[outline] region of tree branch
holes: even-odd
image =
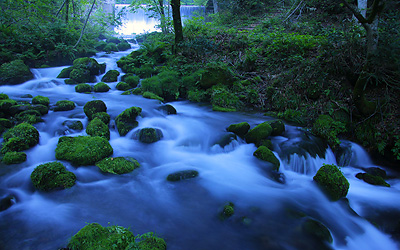
[[[77,42],[74,46],[73,48],[76,48],[79,43],[81,40],[85,29],[91,13],[94,7],[96,0],[93,1],[93,2],[90,10],[87,17],[81,32],[80,37]]]

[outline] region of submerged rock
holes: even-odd
[[[129,158],[119,157],[114,157],[112,158],[106,158],[100,161],[95,164],[98,168],[99,167],[102,172],[106,172],[114,174],[119,174],[117,175],[128,173],[141,166],[140,165],[135,159],[134,159],[130,157]]]
[[[118,131],[121,136],[122,136],[126,135],[129,131],[138,126],[138,122],[136,121],[137,115],[138,117],[141,113],[142,109],[139,107],[132,107],[125,110],[120,114],[117,116],[115,120]]]
[[[83,125],[81,121],[71,120],[67,120],[63,122],[62,125],[68,127],[68,128],[73,130],[77,130],[79,131],[83,129]]]
[[[15,197],[11,195],[8,195],[7,197],[0,199],[0,212],[3,211],[7,210],[10,207],[14,204]]]
[[[107,140],[101,137],[95,136],[96,137],[88,136],[79,136],[77,137],[62,137],[59,139],[57,147],[55,151],[56,153],[56,159],[60,160],[64,160],[71,161],[75,165],[92,165],[97,162],[109,156],[113,153],[113,149]]]
[[[167,105],[163,105],[156,109],[164,111],[166,113],[168,114],[166,115],[177,114],[177,112],[175,108],[171,105],[169,104],[165,104]]]
[[[244,122],[236,124],[231,124],[227,129],[227,131],[232,132],[241,137],[242,139],[247,134],[250,128],[250,126],[247,122]]]
[[[221,210],[220,216],[219,216],[221,220],[223,220],[227,219],[232,216],[233,216],[234,212],[234,204],[232,202],[228,202],[230,203],[224,206],[222,212]]]
[[[280,166],[280,163],[278,159],[273,153],[270,149],[265,146],[261,146],[252,154],[256,157],[261,160],[269,162],[273,164],[274,166],[274,170],[278,171]]]
[[[57,189],[63,189],[72,187],[75,183],[77,177],[71,172],[66,170],[65,166],[59,162],[52,162],[48,163],[42,164],[35,168],[31,175],[31,179],[34,186],[38,189],[44,191],[51,191]]]
[[[167,178],[168,181],[172,181],[174,182],[197,177],[199,173],[195,170],[182,170],[184,171],[179,171],[168,175]]]
[[[324,164],[317,172],[313,178],[317,183],[328,195],[333,201],[336,201],[343,197],[346,197],[350,185],[348,181],[344,176],[337,166]]]
[[[308,219],[303,223],[302,227],[303,231],[307,234],[311,236],[316,238],[318,240],[324,242],[332,243],[333,239],[331,234],[328,228],[320,222],[312,219]]]
[[[21,60],[15,60],[8,63],[5,63],[0,66],[0,85],[10,84],[13,85],[22,83],[31,79],[34,77],[28,66]]]
[[[214,143],[214,145],[218,145],[222,148],[223,148],[228,145],[233,141],[237,140],[237,136],[236,135],[232,133],[228,133],[228,134],[223,135],[219,140]]]
[[[373,175],[368,173],[358,173],[357,175],[356,173],[356,178],[360,179],[369,184],[373,185],[377,185],[381,186],[390,187],[390,185],[380,176]]]
[[[163,136],[163,134],[161,130],[160,129],[150,128],[143,128],[137,133],[137,137],[140,142],[147,143],[153,143],[159,141]]]
[[[92,100],[94,101],[90,101],[85,104],[83,109],[85,114],[88,118],[90,120],[92,120],[95,113],[102,112],[106,112],[107,110],[106,104],[101,100]]]

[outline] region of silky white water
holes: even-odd
[[[319,249],[318,241],[304,233],[301,225],[307,217],[318,220],[330,230],[334,242],[327,246],[336,249],[399,249],[399,243],[366,219],[382,213],[388,217],[400,214],[400,183],[398,178],[389,179],[390,188],[370,185],[354,177],[366,167],[375,166],[361,146],[348,142],[344,142],[350,153],[340,164],[330,149],[325,149],[321,141],[300,128],[287,125],[284,135],[272,138],[274,153],[279,157],[281,164],[279,173],[273,172],[270,165],[252,156],[257,147],[238,138],[223,148],[215,143],[228,133],[226,129],[230,124],[246,121],[252,126],[271,119],[260,114],[213,112],[210,107],[184,101],[171,102],[177,111],[177,115],[169,115],[157,109],[163,104],[134,95],[123,95],[115,87],[117,82],[108,84],[111,88],[110,92],[85,94],[75,92],[74,86],[64,84],[64,79],[55,78],[64,67],[33,69],[36,78],[17,86],[0,86],[0,92],[18,101],[31,101],[21,96],[28,94],[33,96],[42,95],[50,98],[50,106],[61,100],[72,100],[77,106],[71,111],[51,112],[43,116],[44,121],[35,125],[40,134],[40,143],[27,151],[27,161],[17,165],[0,165],[0,198],[10,195],[15,196],[15,204],[0,213],[0,249],[56,249],[67,246],[69,238],[88,223],[97,222],[104,226],[119,225],[130,228],[135,235],[151,231],[166,240],[169,249]],[[85,130],[77,131],[68,130],[61,124],[66,120],[80,120],[86,128],[88,121],[82,109],[86,102],[97,99],[103,100],[112,119],[110,124],[111,136],[110,143],[114,150],[113,156],[135,157],[142,166],[128,174],[120,175],[104,174],[95,166],[74,167],[68,161],[60,161],[77,176],[76,185],[69,189],[47,193],[35,190],[29,176],[37,165],[56,160],[55,151],[59,137],[65,135],[71,136],[86,135]],[[324,163],[342,165],[341,170],[349,181],[348,205],[344,201],[331,202],[312,180],[316,172]],[[135,105],[143,109],[142,116],[138,118],[139,126],[124,136],[119,135],[113,123],[113,119],[124,110]],[[145,127],[159,128],[164,135],[160,141],[150,144],[143,144],[132,138],[135,131]],[[165,180],[169,173],[188,169],[200,172],[197,178],[172,183]],[[130,51],[111,54],[100,53],[95,59],[100,63],[107,62],[107,70],[118,69],[115,62]],[[235,204],[235,215],[224,222],[219,219],[219,214],[229,201]],[[388,171],[388,175],[396,177],[395,173],[381,166]]]

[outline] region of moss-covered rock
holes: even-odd
[[[31,125],[31,124],[26,123],[22,123],[10,129],[6,132],[5,132],[3,136],[5,144],[4,145],[2,151],[4,154],[3,150],[6,145],[12,140],[13,140],[13,144],[18,143],[16,144],[21,144],[21,147],[16,147],[20,149],[18,150],[10,150],[13,151],[20,151],[36,145],[39,141],[39,133],[36,128]],[[16,142],[15,139],[19,139]]]
[[[222,112],[235,112],[237,111],[236,108],[228,108],[215,105],[213,105],[212,108],[213,111]]]
[[[81,121],[73,120],[67,120],[63,122],[62,125],[65,126],[70,129],[75,130],[79,130],[77,131],[83,130],[83,125]]]
[[[101,66],[94,58],[84,57],[83,58],[79,58],[74,60],[73,63],[73,68],[76,69],[81,69],[88,70],[90,75],[95,76],[93,75],[97,75],[101,73]]]
[[[228,133],[224,135],[221,138],[215,142],[214,145],[218,145],[223,148],[228,145],[233,141],[237,140],[237,135],[232,133]]]
[[[108,127],[101,119],[97,118],[93,118],[88,125],[86,129],[86,133],[91,136],[97,136],[102,137],[108,140],[110,139],[110,131]]]
[[[256,157],[261,160],[269,162],[273,164],[274,166],[274,170],[278,171],[280,166],[280,163],[278,159],[273,153],[270,149],[265,146],[261,146],[252,154]]]
[[[121,78],[121,79],[124,83],[125,82],[131,86],[131,88],[136,88],[140,81],[140,77],[132,74],[130,73],[128,73],[124,75]]]
[[[79,136],[77,137],[61,137],[58,142],[56,150],[56,159],[60,160],[64,160],[71,161],[75,165],[92,165],[97,162],[109,156],[113,153],[113,149],[107,140],[101,137],[95,136],[96,137],[88,136]]]
[[[45,106],[49,106],[50,102],[49,98],[47,97],[42,96],[38,95],[39,96],[35,96],[32,100],[32,104],[41,104]]]
[[[99,41],[95,44],[94,48],[98,51],[104,51],[104,49],[107,44],[107,42],[103,41]]]
[[[228,204],[224,206],[222,211],[221,212],[219,216],[221,220],[224,220],[229,218],[229,217],[233,216],[234,212],[234,204],[231,202],[228,203]]]
[[[125,91],[131,89],[132,87],[128,84],[124,82],[120,82],[116,85],[116,89],[118,90]]]
[[[178,171],[168,175],[167,178],[168,181],[173,181],[173,182],[177,181],[181,181],[182,180],[194,178],[198,176],[199,175],[198,171],[194,170],[184,170],[182,171]]]
[[[63,69],[57,77],[58,78],[69,78],[70,76],[71,71],[75,68],[71,67],[73,66],[66,68]]]
[[[93,91],[96,92],[107,92],[111,89],[107,84],[103,82],[101,82],[97,83],[95,86],[94,84]]]
[[[10,195],[9,195],[5,197],[0,199],[0,212],[3,211],[7,210],[9,208],[14,204],[15,198],[14,196]]]
[[[64,82],[66,85],[74,85],[78,84],[78,82],[72,79],[68,78],[69,79],[65,79]]]
[[[18,84],[22,83],[31,79],[33,79],[33,75],[28,66],[24,64],[25,63],[21,60],[15,60],[8,63],[5,63],[0,66],[0,85],[11,84],[11,85]]]
[[[318,240],[324,242],[332,243],[333,239],[330,232],[327,227],[320,222],[312,219],[307,219],[302,225],[302,230],[307,234],[311,236],[316,238]]]
[[[244,137],[248,132],[250,128],[250,126],[247,122],[243,122],[241,123],[235,124],[231,124],[227,129],[227,131],[232,132],[241,137],[244,138]]]
[[[54,110],[55,112],[60,111],[64,111],[73,110],[76,106],[74,102],[73,101],[65,100],[60,100],[62,101],[57,101],[55,105]]]
[[[101,100],[95,100],[87,102],[84,106],[84,112],[86,116],[87,116],[89,120],[93,119],[93,115],[96,113],[101,112],[106,112],[107,110],[106,104]]]
[[[13,125],[10,120],[4,118],[0,118],[0,134],[4,132],[7,129],[12,127]]]
[[[346,197],[350,185],[349,183],[337,166],[333,165],[328,165],[324,164],[317,172],[313,178],[320,187],[327,193],[330,198],[334,201],[338,200],[343,197]]]
[[[142,128],[144,129],[140,129],[137,135],[139,141],[145,143],[153,143],[159,141],[163,136],[162,132],[160,129],[150,128]]]
[[[18,137],[15,137],[3,142],[3,147],[2,145],[1,153],[5,154],[6,153],[8,152],[21,151],[25,150],[29,148],[29,145],[22,139]]]
[[[153,99],[158,100],[162,102],[164,101],[164,98],[161,97],[151,92],[145,91],[147,92],[145,92],[141,95],[145,98],[149,99]]]
[[[138,122],[136,121],[137,115],[138,117],[141,113],[142,109],[139,107],[132,107],[125,110],[120,114],[116,117],[115,121],[119,134],[122,136],[126,135],[129,131],[138,126]]]
[[[127,42],[122,42],[118,44],[117,47],[119,51],[125,51],[131,49],[131,45]]]
[[[15,117],[19,123],[24,123],[35,124],[43,121],[42,117],[41,119],[41,114],[39,111],[35,110],[26,110],[16,115],[16,117]]]
[[[11,109],[14,105],[15,106],[19,104],[14,100],[10,99],[6,99],[4,100],[0,100],[0,113],[2,113],[4,115],[11,115]]]
[[[116,70],[110,70],[102,77],[101,81],[106,82],[116,82],[118,80],[118,76],[121,74]]]
[[[362,180],[367,183],[373,185],[378,185],[388,187],[390,187],[390,185],[380,176],[373,175],[368,173],[360,173],[356,174],[356,176],[357,178]]]
[[[271,135],[274,136],[282,135],[285,131],[285,125],[282,120],[271,120],[273,121],[268,121],[268,122],[272,128],[272,132]]]
[[[328,115],[320,115],[314,123],[312,129],[312,131],[315,135],[320,137],[328,141],[328,144],[334,149],[336,149],[340,143],[340,141],[337,136],[341,133],[346,131],[346,129],[345,124],[339,121],[334,120],[333,118]]]
[[[259,146],[261,141],[266,139],[271,135],[273,130],[271,126],[268,122],[263,122],[252,129],[245,135],[245,139],[247,143],[253,143],[257,146]]]
[[[92,117],[93,119],[98,118],[104,123],[107,125],[109,124],[111,119],[109,114],[108,114],[105,112],[97,112],[99,113],[95,113]]]
[[[58,189],[63,189],[72,187],[75,184],[76,178],[75,174],[71,172],[66,170],[65,166],[59,162],[52,162],[43,164],[37,166],[31,174],[31,179],[34,186],[38,189],[44,191],[50,191]]]
[[[46,106],[41,104],[38,104],[34,105],[29,105],[31,106],[27,109],[34,110],[38,111],[41,115],[43,115],[48,114],[49,108]]]
[[[105,46],[103,50],[108,53],[115,52],[119,51],[118,50],[118,48],[115,43],[107,43],[107,45]]]
[[[106,158],[96,163],[96,166],[99,167],[102,172],[106,172],[114,174],[123,174],[131,172],[135,169],[141,166],[140,165],[135,159],[134,159],[130,157],[129,158],[121,157],[116,157],[112,158]]]
[[[9,99],[9,96],[8,95],[4,93],[0,93],[0,100],[4,100]]]
[[[76,82],[77,83],[83,83],[92,82],[94,81],[94,77],[91,75],[89,70],[81,68],[76,68],[72,70],[70,74],[70,78]]]
[[[231,85],[235,80],[233,74],[230,70],[227,65],[224,65],[216,63],[208,63],[203,71],[200,80],[199,85],[201,88],[206,89],[210,88],[215,85],[220,84],[227,85]]]
[[[79,93],[88,93],[92,91],[92,87],[88,84],[84,83],[82,83],[75,86],[75,91]]]
[[[176,100],[179,96],[179,76],[178,72],[172,71],[164,71],[159,74],[150,78],[142,80],[141,84],[143,91],[151,92],[159,96],[164,98],[165,100],[170,101]]]
[[[383,168],[375,167],[370,167],[365,169],[364,169],[366,173],[368,173],[372,175],[381,177],[381,178],[385,179],[387,175],[385,170],[381,169]]]
[[[132,249],[128,247],[132,247],[135,246],[135,237],[132,232],[127,229],[120,226],[116,226],[104,227],[97,223],[92,223],[87,225],[71,238],[68,244],[68,248],[72,250],[80,250],[82,249],[89,250],[106,249],[113,250]]]
[[[165,104],[167,105],[163,105],[157,108],[159,110],[160,110],[164,111],[167,115],[176,114],[177,114],[177,112],[175,108],[171,105],[169,104]]]
[[[142,235],[137,238],[139,240],[138,244],[138,248],[141,250],[165,250],[167,249],[167,245],[164,239],[154,236],[154,234],[152,233],[147,233]]]
[[[13,164],[18,164],[26,161],[27,157],[26,153],[22,152],[7,152],[4,156],[2,160],[4,163],[8,165]]]

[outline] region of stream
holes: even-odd
[[[104,226],[117,225],[129,228],[135,235],[152,232],[165,239],[169,250],[238,249],[322,249],[319,241],[301,230],[305,219],[310,218],[319,221],[329,229],[333,238],[333,244],[327,244],[328,249],[400,249],[399,241],[369,221],[375,219],[383,220],[388,224],[398,223],[400,216],[400,183],[398,174],[382,166],[390,177],[387,181],[392,187],[372,186],[354,176],[365,168],[376,166],[362,147],[349,141],[342,141],[343,155],[335,154],[320,140],[301,128],[287,124],[285,134],[272,138],[274,152],[281,164],[279,173],[271,171],[271,165],[254,157],[253,153],[257,148],[239,138],[221,146],[217,142],[228,134],[226,128],[231,124],[247,121],[252,127],[272,118],[258,113],[251,114],[242,112],[225,113],[212,111],[210,106],[184,101],[178,101],[169,103],[177,109],[177,115],[168,115],[158,108],[162,105],[157,101],[133,95],[121,95],[122,91],[116,90],[116,82],[107,84],[112,88],[109,92],[84,94],[75,92],[75,85],[65,85],[64,79],[55,78],[65,66],[45,69],[32,69],[35,79],[13,86],[0,86],[0,92],[18,101],[32,101],[22,96],[29,94],[49,97],[51,106],[60,100],[72,100],[77,106],[71,111],[55,112],[51,110],[43,116],[44,122],[34,124],[40,134],[39,144],[26,151],[28,161],[14,165],[0,164],[0,199],[12,194],[15,198],[13,205],[0,213],[0,249],[55,249],[66,247],[69,239],[88,223],[97,222]],[[73,136],[86,135],[85,130],[77,131],[69,130],[61,124],[66,120],[80,120],[86,128],[88,121],[83,111],[84,103],[97,99],[104,101],[112,120],[110,124],[111,136],[110,143],[114,150],[113,157],[123,156],[137,159],[141,167],[128,174],[116,175],[103,173],[95,165],[75,167],[66,161],[60,161],[77,176],[77,182],[72,188],[53,192],[36,191],[29,177],[36,166],[48,162],[56,161],[55,152],[58,140],[63,135]],[[350,184],[347,201],[330,201],[312,179],[323,163],[339,165]],[[142,107],[142,116],[138,118],[139,126],[123,137],[118,134],[113,119],[124,110],[133,106]],[[164,135],[160,141],[150,144],[144,144],[132,138],[136,131],[146,127],[159,128]],[[109,54],[99,53],[95,58],[98,62],[107,64],[107,71],[113,69],[119,70],[115,61],[139,47],[135,45],[130,51]],[[171,183],[165,179],[171,173],[188,169],[198,170],[199,174],[196,178]],[[220,220],[219,216],[224,206],[230,202],[234,203],[235,215],[225,220]]]

